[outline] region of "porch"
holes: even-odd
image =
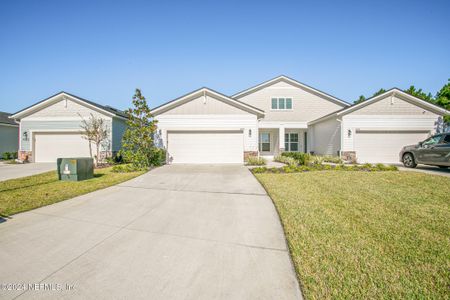
[[[266,157],[274,157],[285,151],[296,152],[308,152],[308,131],[305,125],[287,127],[282,126],[264,127],[259,126],[258,133],[258,147],[260,155]]]

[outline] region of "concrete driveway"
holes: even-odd
[[[29,176],[53,170],[57,171],[56,170],[56,162],[54,163],[37,163],[15,164],[10,164],[0,163],[0,181],[17,178]]]
[[[143,299],[300,299],[301,295],[289,255],[281,225],[272,202],[258,182],[245,166],[205,166],[173,165],[159,168],[125,183],[43,208],[16,215],[0,224],[0,283],[25,284],[24,290],[16,291],[0,290],[0,298],[27,298]]]
[[[450,177],[450,168],[445,169],[434,166],[420,165],[419,165],[415,168],[407,168],[402,165],[397,165],[400,171],[407,171],[424,173],[434,175],[438,175],[443,176]]]

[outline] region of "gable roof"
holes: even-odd
[[[308,91],[316,94],[330,101],[345,107],[350,106],[350,104],[336,97],[307,85],[284,75],[279,76],[252,87],[231,96],[233,98],[238,99],[242,97],[250,94],[262,89],[266,87],[282,81],[301,88]]]
[[[3,124],[9,125],[18,126],[18,123],[13,120],[10,118],[8,118],[12,115],[10,113],[2,112],[0,112],[0,125]]]
[[[10,118],[19,119],[35,111],[39,110],[39,108],[44,107],[49,104],[58,99],[59,96],[65,96],[69,98],[86,106],[94,108],[100,111],[109,116],[113,116],[126,119],[127,115],[122,111],[113,107],[105,105],[101,105],[92,101],[85,99],[63,91],[58,93],[40,101],[17,112],[13,114]]]
[[[152,114],[156,116],[157,115],[169,110],[196,98],[198,96],[205,95],[209,95],[215,98],[228,104],[231,104],[243,110],[260,116],[264,116],[264,111],[255,107],[235,99],[230,97],[211,89],[206,87],[201,88],[196,90],[166,103],[156,107],[151,110]]]
[[[387,91],[379,95],[369,98],[361,103],[355,104],[332,113],[324,116],[315,120],[309,122],[308,125],[311,125],[319,122],[334,116],[336,117],[345,115],[352,112],[372,104],[385,98],[391,96],[399,95],[413,103],[437,114],[446,115],[450,115],[450,111],[443,108],[434,104],[411,95],[405,92],[398,88],[392,88]]]

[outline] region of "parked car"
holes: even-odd
[[[410,145],[403,147],[401,151],[399,156],[401,161],[405,167],[411,168],[415,168],[419,164],[432,165],[437,166],[441,168],[446,168],[450,167],[450,133],[444,133],[442,134],[438,134],[430,137],[424,141],[419,143],[415,145]]]

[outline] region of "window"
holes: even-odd
[[[442,142],[444,144],[450,144],[450,134],[447,134],[444,138]]]
[[[292,108],[292,98],[272,98],[271,101],[271,109],[274,110],[291,110]]]
[[[296,152],[299,151],[299,144],[298,133],[286,133],[285,136],[285,150],[288,151]]]
[[[261,133],[260,135],[260,139],[259,150],[262,151],[270,151],[270,134],[268,133]]]
[[[433,145],[437,144],[440,140],[442,136],[441,135],[438,135],[431,137],[426,140],[423,143],[422,141],[422,146],[426,146]]]
[[[286,109],[292,109],[292,99],[290,98],[286,98]]]
[[[272,98],[272,109],[276,110],[277,108],[278,110],[278,99],[276,98]]]

